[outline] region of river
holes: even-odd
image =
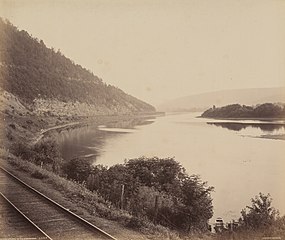
[[[284,152],[285,146],[285,140],[271,139],[269,138],[285,134],[284,122],[244,121],[221,121],[199,118],[195,118],[199,113],[185,113],[181,114],[170,114],[154,118],[109,123],[105,126],[87,126],[80,128],[61,131],[58,137],[64,159],[68,159],[78,156],[84,156],[97,164],[101,164],[109,166],[119,163],[123,163],[125,159],[136,158],[142,156],[175,157],[186,169],[189,174],[198,174],[203,181],[207,181],[209,186],[214,186],[215,190],[212,194],[214,210],[213,220],[218,217],[222,217],[226,221],[239,218],[241,210],[250,204],[250,199],[259,193],[270,193],[273,200],[273,206],[280,210],[280,214],[285,214],[285,197],[284,178],[285,156]]]

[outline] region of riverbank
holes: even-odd
[[[133,128],[135,126],[143,124],[150,119],[157,117],[163,116],[165,114],[161,112],[157,112],[153,113],[149,113],[145,114],[144,113],[136,115],[101,115],[89,117],[82,117],[78,119],[72,119],[72,121],[66,122],[53,126],[44,129],[40,129],[35,135],[36,135],[33,140],[33,144],[35,144],[46,137],[51,137],[56,132],[60,132],[64,130],[68,130],[83,127],[90,125],[95,126],[104,126],[108,127],[112,126],[113,127],[116,125],[120,125],[119,127]]]
[[[153,224],[145,222],[145,225],[136,230],[126,227],[129,223],[133,221],[133,216],[126,212],[111,206],[108,202],[101,197],[85,188],[85,186],[69,180],[54,173],[47,168],[43,168],[27,159],[21,159],[22,152],[21,151],[18,158],[12,154],[14,145],[21,144],[27,147],[24,151],[30,151],[33,145],[44,144],[45,138],[51,137],[55,132],[73,128],[78,128],[88,124],[97,125],[106,124],[104,125],[113,124],[122,120],[142,120],[151,114],[112,116],[98,116],[90,118],[85,117],[83,118],[65,118],[54,116],[39,116],[32,114],[20,114],[6,111],[1,114],[3,121],[1,121],[1,141],[6,145],[1,145],[0,154],[0,164],[6,167],[17,176],[69,209],[91,222],[95,224],[109,233],[119,239],[137,239],[141,240],[150,239],[180,239],[177,233],[161,226],[154,226]]]
[[[195,234],[181,235],[177,232],[144,220],[140,220],[143,225],[137,226],[135,230],[127,225],[137,224],[133,216],[126,211],[114,207],[95,192],[92,192],[85,188],[85,184],[80,184],[62,177],[30,162],[28,162],[14,156],[0,147],[0,165],[4,167],[16,176],[36,189],[57,202],[66,208],[102,229],[118,239],[125,240],[137,239],[140,240],[154,239],[161,240],[167,239],[176,240],[184,239],[189,240],[203,239],[208,240],[212,239],[210,233],[206,234]]]
[[[131,134],[128,136],[132,136],[131,141],[128,142],[127,147],[129,149],[134,149],[134,147],[138,146],[142,147],[141,143],[148,144],[155,147],[158,142],[165,143],[169,142],[169,146],[163,149],[172,149],[167,155],[172,154],[178,155],[175,153],[175,149],[171,148],[173,146],[182,146],[186,143],[185,139],[181,138],[182,134],[188,136],[190,136],[185,147],[185,154],[180,155],[178,159],[184,165],[188,168],[187,165],[190,161],[189,160],[189,151],[193,154],[196,152],[191,150],[193,145],[197,151],[198,155],[193,155],[191,157],[191,173],[202,173],[205,179],[219,187],[217,189],[217,193],[224,185],[216,184],[215,179],[211,179],[205,175],[205,167],[210,166],[209,172],[213,172],[213,166],[210,164],[204,164],[201,169],[201,165],[195,167],[195,159],[198,159],[197,162],[201,163],[201,160],[207,159],[207,155],[203,155],[204,152],[206,152],[203,148],[204,144],[206,147],[205,141],[206,137],[201,138],[202,144],[199,141],[199,137],[202,132],[200,128],[206,126],[194,125],[193,127],[182,125],[181,128],[177,128],[177,124],[175,120],[175,129],[173,126],[173,118],[166,125],[165,118],[162,119],[157,119],[155,126],[161,121],[163,124],[164,128],[160,129],[159,127],[160,131],[154,131],[154,129],[144,128],[150,130],[151,134],[145,136],[146,141],[142,141],[141,137],[136,137],[135,134]],[[40,167],[34,164],[31,166],[29,162],[18,159],[21,163],[20,167],[20,171],[27,172],[27,175],[31,178],[31,182],[39,177],[43,177],[43,179],[39,180],[39,184],[48,183],[54,184],[54,187],[49,187],[50,190],[54,188],[63,193],[62,198],[66,200],[71,202],[75,201],[76,204],[83,207],[87,206],[87,211],[91,209],[96,209],[96,213],[104,219],[108,219],[115,220],[118,224],[122,226],[122,230],[119,230],[124,232],[124,228],[130,229],[123,223],[126,223],[126,215],[119,210],[119,208],[115,209],[102,205],[102,201],[96,200],[95,196],[90,198],[88,194],[84,194],[89,191],[85,188],[78,188],[71,183],[73,182],[66,183],[67,180],[55,174],[56,178],[52,178],[46,173],[53,174],[52,171],[48,171],[44,170],[46,172],[41,172]],[[143,229],[136,232],[143,235],[144,239],[176,239],[177,233],[171,230],[167,229],[166,230],[160,229],[160,226],[151,227],[151,226],[147,224],[143,226],[139,226]],[[50,124],[50,130],[45,132],[44,137],[52,136],[54,132],[61,131],[66,128],[75,128],[81,125],[66,125],[63,120],[60,120],[62,124],[51,126]],[[247,199],[254,195],[257,185],[259,190],[263,192],[269,192],[265,190],[258,185],[252,184],[255,188],[254,193],[248,194],[244,189],[240,190],[238,186],[234,186],[235,192],[242,193],[243,196],[247,196]],[[107,125],[111,124],[119,127],[125,127],[125,123],[117,123],[114,116],[109,116],[109,123],[103,125]],[[240,176],[234,177],[238,171],[224,171],[219,173],[219,179],[227,179],[230,177],[223,177],[220,175],[229,173],[231,177],[237,178]],[[121,161],[126,157],[127,151],[122,151],[122,148],[119,148],[119,151],[122,152],[122,156],[118,154],[118,152],[115,153],[115,158]],[[235,157],[237,161],[241,159],[232,155],[234,149],[230,149],[231,163],[235,163]],[[104,119],[105,123],[108,117],[102,116],[97,118],[96,124],[101,124],[101,120]],[[219,155],[211,155],[210,161],[212,159],[217,159],[221,161],[225,160]],[[262,156],[252,156],[253,159],[258,159],[261,163],[263,160]],[[124,121],[128,123],[136,124],[136,121],[128,120]],[[233,197],[234,197],[234,193],[230,190],[227,195]],[[87,122],[90,121],[90,124],[94,124],[95,120],[85,119]],[[161,154],[156,146],[155,150],[155,154]],[[225,166],[229,162],[227,157],[226,161],[221,165]],[[222,151],[216,151],[220,153],[222,152],[225,153],[226,151],[222,145]],[[209,236],[205,235],[207,236],[200,237],[200,239],[209,239]],[[198,237],[195,238],[189,235],[186,239],[197,239]],[[226,210],[227,209],[234,209],[228,204]],[[74,206],[75,211],[81,207]],[[248,149],[245,147],[240,148],[246,151]],[[218,146],[213,146],[214,149],[219,149]],[[141,154],[137,152],[136,156],[141,156]],[[229,190],[228,183],[226,185],[226,189]],[[219,133],[218,137],[221,138],[222,134]],[[264,147],[258,147],[258,149],[264,149]],[[33,171],[26,169],[27,168],[34,169]],[[133,237],[133,239],[139,239],[139,237]],[[79,120],[77,119],[69,119],[69,121],[74,120]],[[232,144],[236,146],[234,147],[239,146],[239,144]],[[32,166],[34,165],[38,168],[35,169]],[[251,150],[254,146],[251,143]],[[243,139],[241,142],[242,143],[246,142]],[[114,150],[114,144],[111,149]],[[183,156],[186,158],[183,162]],[[133,218],[129,219],[127,218],[129,222]],[[126,116],[121,117],[123,120]],[[171,139],[176,141],[172,142],[171,143]],[[204,133],[206,133],[208,137],[208,131]],[[157,135],[153,135],[153,133],[157,133]],[[135,139],[139,139],[138,143]],[[232,203],[232,201],[228,201],[228,203]],[[88,202],[91,198],[91,203]],[[189,118],[186,119],[191,122]],[[182,151],[179,149],[178,153]],[[12,166],[14,169],[14,162]],[[195,131],[198,135],[195,135]],[[278,157],[276,161],[278,163]],[[275,175],[276,173],[275,169],[274,171]],[[255,175],[254,173],[249,175]],[[36,178],[32,176],[38,176]],[[266,147],[268,144],[266,142]],[[136,222],[137,224],[141,222]],[[243,206],[245,206],[245,202]]]

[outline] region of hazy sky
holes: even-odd
[[[106,82],[119,87],[128,93],[156,105],[168,99],[209,91],[226,89],[285,86],[285,0],[142,0],[80,0],[76,1],[44,0],[39,1],[23,0],[0,0],[0,16],[9,20],[20,29],[25,29],[36,38],[43,39],[47,46],[57,49],[77,63],[89,69]]]

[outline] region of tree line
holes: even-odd
[[[202,113],[201,117],[216,118],[284,118],[285,116],[285,104],[264,103],[259,105],[253,106],[249,106],[237,104],[233,104],[222,107],[218,107],[220,108],[214,106],[211,108]]]
[[[214,187],[210,187],[196,175],[188,175],[183,167],[173,158],[163,158],[153,157],[151,158],[141,157],[139,158],[131,159],[122,164],[118,164],[108,168],[100,165],[96,166],[92,166],[85,160],[77,158],[71,160],[63,165],[63,170],[66,174],[68,178],[77,180],[85,183],[87,188],[98,193],[115,206],[123,208],[139,219],[146,218],[150,221],[173,229],[186,231],[207,229],[208,220],[212,217],[213,212],[212,201],[210,194]]]

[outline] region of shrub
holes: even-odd
[[[26,160],[30,161],[34,161],[36,157],[36,153],[32,150],[30,146],[21,142],[16,142],[18,143],[14,143],[12,147],[12,152],[14,155]]]
[[[265,195],[261,193],[259,193],[259,195],[254,198],[251,199],[251,206],[249,206],[245,207],[250,211],[246,211],[244,208],[241,212],[242,215],[241,220],[242,223],[245,228],[254,229],[267,228],[273,224],[273,223],[276,219],[278,215],[278,213],[275,209],[275,208],[271,206],[272,202],[272,197],[271,199],[270,194]]]
[[[212,207],[212,201],[210,193],[214,188],[208,187],[206,182],[202,182],[198,176],[189,176],[181,165],[172,158],[161,159],[156,157],[150,158],[141,157],[137,159],[131,159],[124,164],[120,164],[113,166],[108,169],[103,167],[94,167],[87,181],[87,187],[92,190],[95,190],[114,205],[118,207],[122,207],[138,218],[146,218],[154,223],[173,228],[178,230],[189,231],[193,229],[206,230],[208,221],[212,216],[213,212]],[[73,168],[69,168],[70,175],[77,171],[74,162]],[[122,186],[124,186],[124,192],[122,192]],[[73,179],[79,178],[75,175]],[[84,172],[85,177],[87,172]]]
[[[8,125],[10,126],[10,127],[15,130],[16,129],[16,125],[12,123]]]
[[[88,163],[88,160],[80,158],[75,158],[65,163],[62,168],[63,172],[67,175],[67,178],[75,180],[81,182],[86,181],[88,177],[91,172],[91,165],[89,161]]]
[[[142,227],[143,223],[143,222],[140,218],[136,217],[132,217],[126,225],[126,227],[128,227],[132,229],[140,229]]]
[[[60,153],[59,148],[55,141],[56,140],[50,139],[52,138],[47,138],[36,144],[32,149],[36,154],[36,162],[39,163],[44,162],[42,163],[48,164],[52,164],[60,160]]]
[[[47,178],[47,176],[38,170],[34,171],[31,175],[33,178],[42,179]]]

